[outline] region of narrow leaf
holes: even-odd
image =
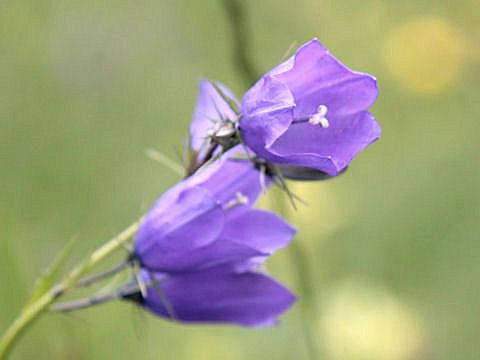
[[[213,81],[210,81],[210,82],[214,87],[223,99],[230,107],[236,114],[239,114],[240,110],[237,103],[231,98],[223,92],[221,88]]]
[[[298,46],[298,42],[297,41],[293,41],[290,45],[289,47],[283,55],[280,61],[280,62],[284,62],[287,58],[289,58],[294,54],[295,50]]]
[[[24,306],[24,309],[29,306],[41,297],[53,286],[61,271],[68,257],[71,253],[76,242],[76,238],[74,238],[68,242],[58,254],[50,265],[40,276],[35,283],[32,291]]]
[[[182,166],[178,164],[172,160],[162,153],[154,149],[147,149],[145,152],[148,157],[158,162],[171,170],[175,173],[182,177],[183,177],[185,172]]]

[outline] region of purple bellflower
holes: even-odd
[[[172,273],[192,272],[215,266],[228,264],[237,267],[253,257],[260,258],[271,255],[274,251],[287,245],[294,235],[296,231],[278,216],[268,211],[251,208],[263,189],[259,180],[260,174],[249,161],[236,160],[229,157],[238,149],[232,149],[221,158],[175,186],[168,191],[156,202],[143,221],[136,235],[134,252],[141,265],[146,268],[157,271]]]
[[[337,60],[318,40],[314,39],[298,49],[295,55],[266,74],[244,95],[241,106],[241,117],[239,125],[243,140],[257,155],[270,162],[314,168],[335,176],[346,167],[355,155],[379,138],[381,130],[377,122],[367,110],[376,100],[378,92],[375,78],[370,75],[350,70]]]
[[[211,269],[206,271],[191,273],[171,275],[167,277],[163,274],[147,274],[144,269],[141,274],[145,282],[149,281],[152,276],[161,288],[161,293],[153,286],[148,287],[146,295],[142,301],[144,306],[153,313],[161,316],[184,322],[195,322],[228,323],[243,326],[261,327],[275,325],[277,316],[288,309],[295,300],[294,295],[285,287],[268,276],[260,273],[251,271],[243,272],[229,272],[222,269]]]
[[[217,90],[209,80],[202,79],[199,84],[199,92],[196,105],[194,111],[190,128],[191,146],[193,150],[201,153],[206,144],[208,144],[207,137],[216,137],[231,136],[229,124],[235,122],[239,116],[221,94]],[[223,84],[217,82],[217,85],[224,95],[230,99],[237,109],[240,105],[234,94]]]
[[[295,55],[266,74],[251,88],[246,92],[240,105],[225,85],[217,84],[222,94],[211,84],[204,79],[200,84],[200,91],[191,126],[192,146],[196,151],[201,151],[201,147],[218,134],[220,138],[231,135],[232,123],[238,129],[245,144],[259,157],[269,162],[282,165],[316,169],[331,176],[337,176],[360,151],[379,138],[381,129],[372,115],[367,110],[375,101],[379,93],[374,76],[350,70],[337,60],[318,40],[314,39],[298,49]],[[237,115],[225,97],[240,109]],[[305,170],[298,173],[299,179],[305,178]],[[285,168],[290,171],[295,169]],[[291,178],[295,178],[295,172]]]
[[[251,271],[253,267],[261,263],[276,250],[287,245],[295,234],[295,230],[283,220],[271,212],[252,208],[262,189],[259,172],[250,161],[232,159],[231,154],[239,150],[234,148],[212,163],[170,189],[156,202],[143,221],[137,233],[134,248],[135,257],[145,272],[153,274],[166,298],[165,303],[152,285],[142,303],[154,313],[167,316],[166,304],[170,303],[177,320],[194,321],[228,322],[247,326],[271,324],[277,315],[288,308],[294,302],[294,297],[288,290],[268,277]]]

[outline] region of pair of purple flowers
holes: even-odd
[[[257,269],[276,250],[288,245],[295,233],[295,229],[273,213],[252,208],[263,189],[282,177],[282,167],[289,170],[290,178],[300,177],[307,170],[334,177],[345,168],[355,155],[380,137],[380,127],[367,109],[373,104],[378,94],[375,79],[370,75],[351,71],[330,54],[315,38],[301,47],[295,55],[266,74],[247,92],[240,104],[225,86],[204,80],[200,84],[200,91],[190,130],[193,154],[188,177],[165,193],[146,215],[135,239],[134,256],[141,266],[141,278],[148,289],[136,300],[153,313],[181,321],[230,323],[246,326],[261,326],[273,324],[277,316],[290,307],[296,297],[282,285]]]

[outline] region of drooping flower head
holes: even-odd
[[[270,278],[252,271],[253,267],[262,262],[276,250],[287,245],[296,232],[290,225],[273,213],[252,208],[262,189],[259,172],[250,161],[240,161],[230,157],[240,149],[233,148],[219,159],[173,187],[159,199],[145,217],[136,235],[134,253],[145,273],[152,274],[174,311],[176,320],[230,322],[246,326],[263,324],[274,321],[275,317],[291,305],[294,298],[290,292]],[[169,316],[166,305],[155,286],[150,286],[146,297],[141,300],[146,308],[157,314]],[[260,293],[253,290],[263,289]]]
[[[268,276],[253,271],[241,272],[227,272],[220,269],[212,269],[206,271],[166,276],[158,273],[148,274],[143,270],[141,274],[147,284],[152,276],[161,288],[161,292],[154,286],[148,287],[146,296],[141,300],[145,308],[158,315],[178,321],[189,322],[201,322],[228,323],[243,326],[269,326],[275,324],[277,316],[288,309],[295,300],[295,296],[285,287]]]
[[[240,117],[240,113],[236,113],[233,109],[239,109],[240,105],[234,94],[224,85],[217,82],[216,85],[206,79],[202,79],[199,83],[199,92],[190,127],[191,148],[194,156],[191,160],[188,171],[193,172],[203,162],[220,153],[222,147],[227,147],[239,139],[234,137],[238,129],[238,120]],[[277,164],[276,171],[280,171],[283,177],[295,180],[324,180],[332,177],[324,172],[314,169],[303,167]],[[256,159],[258,165],[262,164],[266,172],[275,175],[271,165],[257,157]]]
[[[378,92],[375,78],[368,74],[352,71],[337,60],[318,40],[314,39],[298,49],[295,55],[266,74],[250,89],[246,92],[240,105],[230,90],[220,83],[217,88],[204,79],[200,84],[200,90],[191,127],[192,145],[195,150],[200,151],[202,145],[211,142],[211,135],[218,133],[229,136],[232,121],[246,145],[259,157],[271,163],[305,168],[316,169],[331,176],[337,176],[360,151],[379,138],[381,131],[380,127],[368,109],[376,100]],[[293,178],[306,178],[305,171],[294,172],[295,168],[289,168]],[[322,178],[322,174],[310,172],[307,177]],[[241,110],[238,115],[226,98]]]
[[[229,157],[238,149],[233,149],[220,159],[173,187],[162,196],[147,214],[136,235],[134,250],[136,256],[143,267],[160,272],[192,272],[222,264],[239,265],[252,258],[264,257],[269,255],[275,250],[288,244],[296,231],[276,215],[270,212],[251,208],[261,192],[260,174],[249,161],[239,161]]]
[[[376,101],[378,93],[375,78],[370,75],[350,70],[337,60],[318,40],[314,39],[298,49],[295,55],[266,74],[244,95],[241,106],[241,118],[239,124],[243,140],[257,155],[270,162],[318,169],[334,176],[347,166],[355,155],[379,138],[381,130],[371,113],[366,110]]]

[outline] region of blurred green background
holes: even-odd
[[[277,64],[294,40],[299,45],[317,36],[348,67],[376,75],[381,95],[372,109],[383,129],[382,138],[356,158],[345,175],[326,183],[292,184],[292,189],[311,204],[287,215],[300,229],[294,245],[277,253],[269,262],[269,272],[296,291],[300,299],[275,328],[250,330],[225,326],[187,326],[167,322],[142,312],[130,304],[118,302],[67,315],[47,313],[28,330],[12,353],[11,359],[308,359],[306,328],[323,359],[397,360],[422,359],[478,359],[480,326],[480,140],[480,4],[477,0],[445,1],[262,0],[248,0],[251,57],[263,73]],[[177,160],[190,120],[200,75],[227,83],[240,97],[248,85],[232,63],[231,30],[221,1],[124,1],[61,1],[3,0],[0,4],[0,171],[1,181],[0,226],[0,333],[14,320],[37,277],[63,245],[75,236],[78,240],[70,265],[142,215],[162,192],[179,180],[176,175],[145,156],[144,150],[153,146]],[[279,194],[274,192],[259,204],[279,209]]]

